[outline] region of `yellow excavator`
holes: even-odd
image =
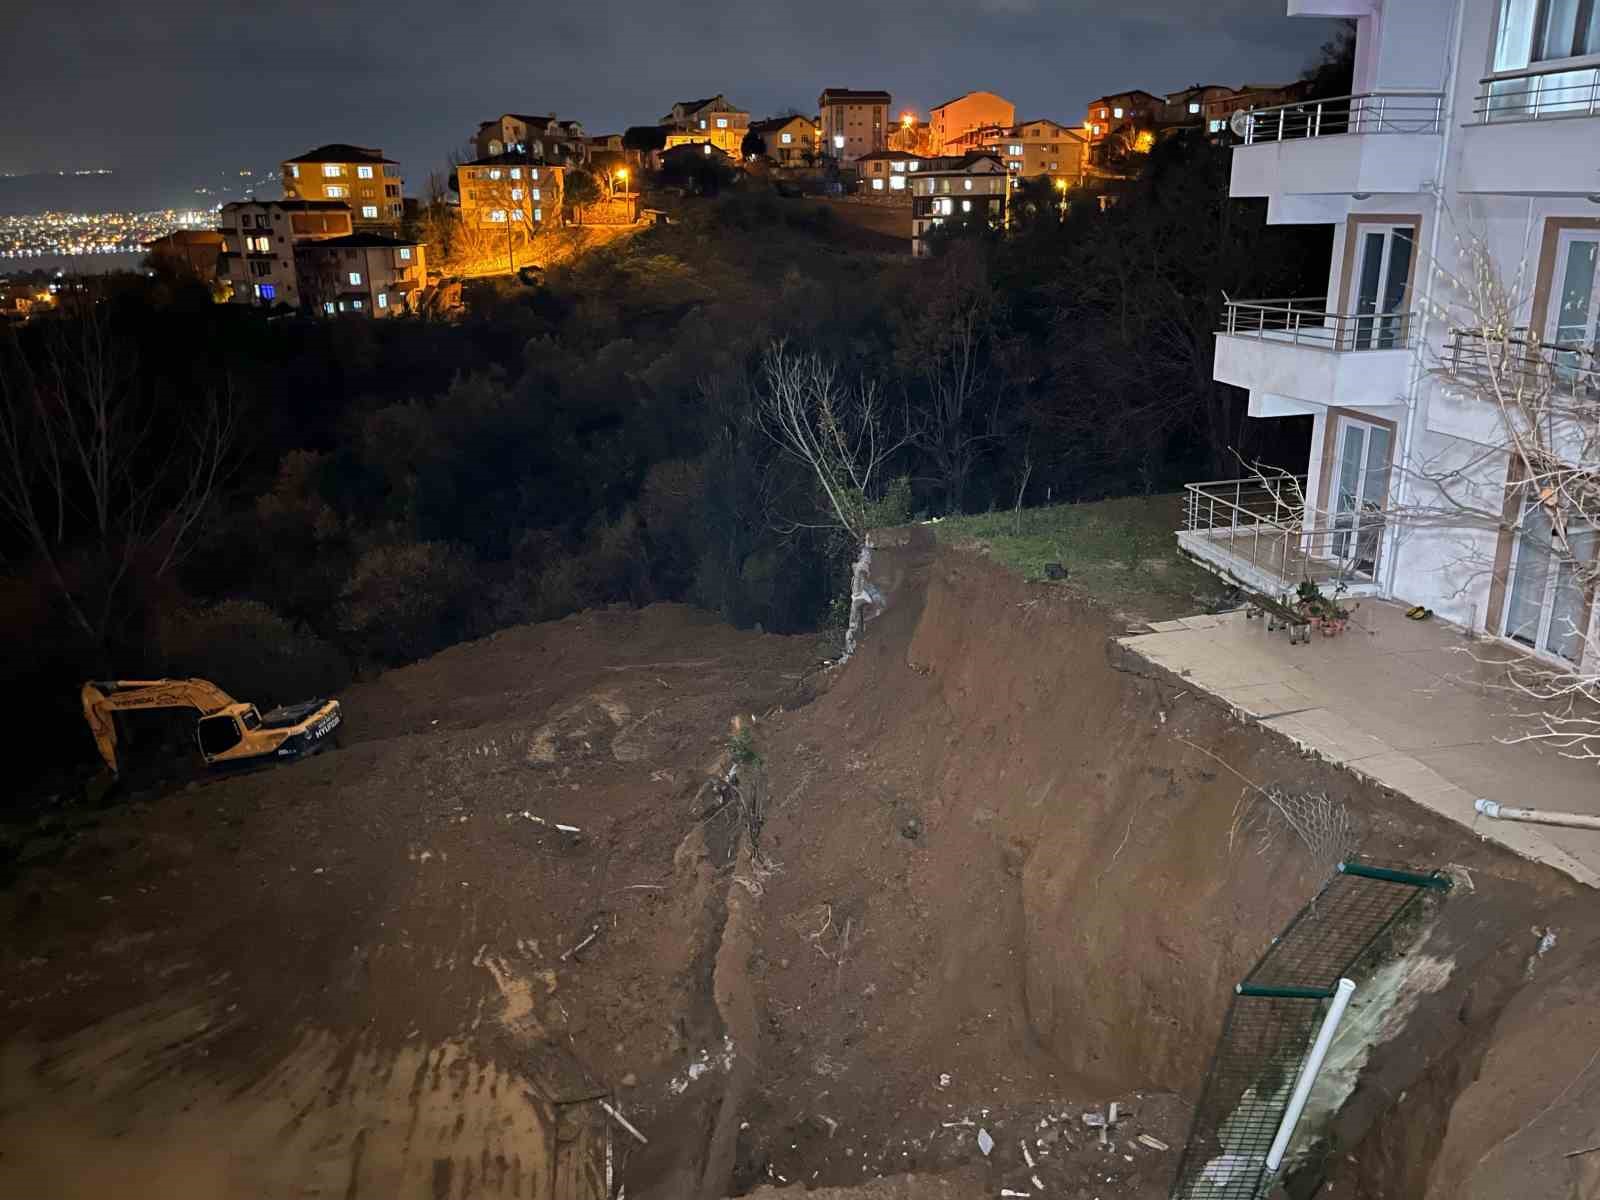
[[[332,699],[315,699],[259,712],[254,704],[238,702],[217,686],[201,678],[86,682],[81,691],[83,710],[102,757],[114,775],[118,772],[116,724],[115,711],[187,708],[197,710],[196,742],[207,765],[217,766],[263,760],[279,761],[306,756],[328,744],[342,720],[340,703]]]

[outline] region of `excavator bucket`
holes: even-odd
[[[84,714],[100,754],[113,775],[118,774],[118,766],[116,749],[117,739],[114,717],[104,692],[93,683],[85,683],[81,691],[81,697]]]

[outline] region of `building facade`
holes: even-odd
[[[856,164],[863,190],[873,194],[901,195],[909,202],[915,190],[910,186],[924,166],[934,160],[925,156],[894,150],[882,150],[861,156]]]
[[[1082,185],[1088,162],[1088,142],[1079,129],[1048,119],[1033,119],[987,137],[981,147],[1004,161],[1010,174],[1020,178],[1048,177],[1063,189]]]
[[[751,123],[747,132],[759,135],[765,146],[765,157],[780,165],[793,166],[814,162],[819,152],[818,124],[813,119],[795,115],[772,118]]]
[[[531,163],[527,154],[501,154],[457,166],[455,175],[460,220],[472,229],[530,234],[561,226],[565,168]]]
[[[670,131],[666,135],[663,152],[687,145],[708,144],[723,152],[735,161],[742,160],[741,146],[750,124],[749,113],[734,106],[721,94],[712,97],[676,103],[660,123]]]
[[[343,200],[239,201],[222,206],[218,224],[224,248],[217,265],[218,276],[231,286],[231,302],[272,308],[281,305],[299,309],[304,302],[296,269],[295,250],[302,242],[349,236],[354,231],[350,208]]]
[[[529,161],[567,166],[580,165],[587,160],[590,144],[579,121],[557,119],[556,114],[537,115],[508,113],[480,124],[472,140],[475,156],[480,159],[519,154]]]
[[[1103,96],[1094,100],[1087,106],[1083,129],[1088,141],[1090,162],[1098,163],[1117,151],[1139,149],[1142,134],[1153,144],[1155,131],[1167,111],[1165,99],[1145,91],[1135,90]]]
[[[1016,123],[1014,104],[993,92],[976,91],[966,93],[930,109],[930,149],[933,154],[944,154],[955,139],[984,128],[1008,129]]]
[[[1600,398],[1595,356],[1600,286],[1600,20],[1585,7],[1548,0],[1363,0],[1357,21],[1354,99],[1252,109],[1232,154],[1231,193],[1264,199],[1269,223],[1329,225],[1333,236],[1324,294],[1304,301],[1230,299],[1216,346],[1214,378],[1249,391],[1249,415],[1263,419],[1310,418],[1311,433],[1289,536],[1248,514],[1256,481],[1192,485],[1180,544],[1191,557],[1255,590],[1281,594],[1306,577],[1333,589],[1396,598],[1569,668],[1585,656],[1594,627],[1593,594],[1577,582],[1600,536],[1552,490],[1527,482],[1510,445],[1547,434],[1509,421],[1484,384],[1497,378],[1521,400],[1549,389],[1571,406],[1545,447],[1572,481],[1600,472],[1595,446],[1566,436]],[[1292,12],[1344,16],[1353,8],[1336,0],[1293,1]]]
[[[385,318],[416,311],[426,279],[425,248],[418,242],[362,232],[343,237],[303,242],[294,248],[303,304],[310,310],[327,316],[352,315]]]
[[[885,91],[827,88],[821,92],[818,103],[823,153],[843,163],[853,163],[863,155],[885,149],[890,122],[891,95]]]
[[[397,229],[403,217],[403,181],[394,162],[385,158],[381,150],[345,144],[328,144],[284,162],[281,167],[281,178],[286,200],[334,201],[348,205],[355,229],[377,231]]]
[[[924,257],[931,253],[930,236],[941,227],[960,223],[995,229],[1004,227],[1010,190],[1010,177],[1002,160],[990,154],[977,153],[954,157],[938,157],[922,161],[912,180],[912,251],[915,256]]]

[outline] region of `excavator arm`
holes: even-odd
[[[198,679],[160,679],[162,680],[89,682],[84,684],[81,693],[84,714],[102,757],[114,775],[118,770],[114,712],[120,710],[190,707],[204,716],[235,704],[233,698],[209,681]]]

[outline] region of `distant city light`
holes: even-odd
[[[48,256],[140,253],[144,244],[181,229],[213,229],[217,226],[214,212],[192,209],[167,209],[135,212],[79,213],[55,212],[0,216],[0,259],[23,259]]]

